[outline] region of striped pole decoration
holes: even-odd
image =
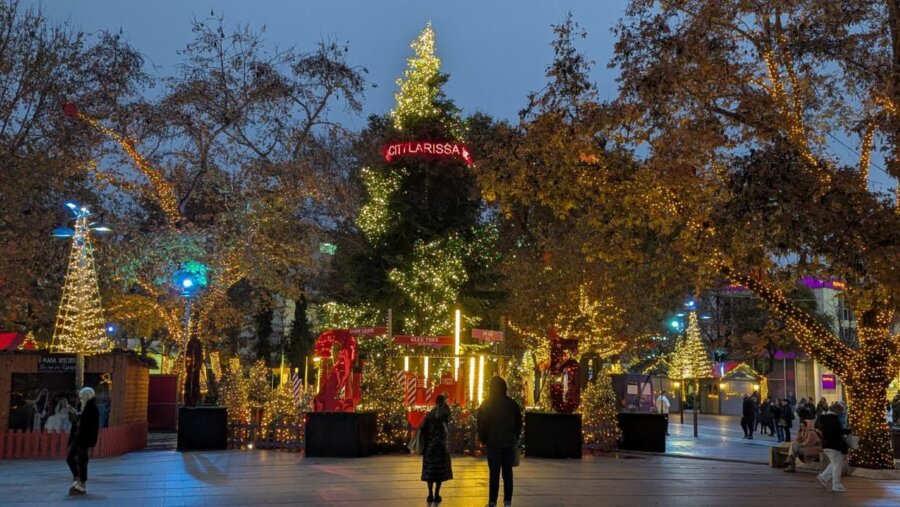
[[[417,376],[411,372],[407,372],[406,377],[406,397],[407,405],[414,405],[416,396],[417,380]]]
[[[295,405],[299,405],[301,400],[301,387],[302,383],[298,374],[295,370],[292,374],[292,392]]]

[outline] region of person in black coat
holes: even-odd
[[[821,427],[823,452],[829,460],[829,464],[823,472],[817,477],[821,484],[827,488],[829,479],[832,479],[832,491],[838,492],[845,491],[845,487],[841,484],[841,476],[843,468],[843,455],[848,452],[848,446],[844,437],[851,431],[842,427],[840,417],[843,413],[843,406],[837,403],[831,406],[830,410],[822,415],[819,420]]]
[[[73,495],[85,494],[88,468],[88,459],[89,449],[96,446],[98,440],[99,426],[99,411],[96,405],[94,390],[89,387],[85,387],[79,392],[80,412],[75,413],[75,423],[69,436],[68,445],[68,451],[66,461],[73,476],[73,483],[68,492]]]
[[[782,429],[784,442],[791,442],[791,435],[790,431],[792,427],[792,422],[794,419],[793,409],[788,399],[783,399],[780,414],[779,425]]]
[[[427,482],[428,488],[427,502],[441,503],[442,499],[440,491],[443,482],[451,480],[453,476],[448,441],[448,433],[451,416],[450,410],[446,403],[446,395],[439,395],[436,399],[436,405],[425,417],[419,432],[423,443],[423,459],[421,480]]]
[[[504,484],[504,506],[511,505],[513,490],[513,476],[512,467],[518,451],[518,442],[522,427],[522,413],[519,404],[507,395],[507,384],[501,377],[493,377],[491,381],[488,397],[478,409],[477,423],[479,440],[486,446],[489,470],[489,506],[496,506],[499,492],[499,484],[501,472]]]
[[[753,433],[755,429],[755,419],[757,407],[756,408],[755,397],[746,394],[743,399],[741,426],[744,432],[744,438],[749,439],[753,439]]]

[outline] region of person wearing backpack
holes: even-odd
[[[449,426],[451,418],[451,412],[446,403],[446,395],[437,395],[435,407],[426,415],[420,429],[420,437],[422,444],[422,454],[423,458],[421,480],[427,483],[428,491],[427,502],[436,504],[442,501],[440,493],[442,483],[452,479],[453,477],[449,447]]]

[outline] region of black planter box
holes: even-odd
[[[582,414],[566,414],[530,411],[525,413],[525,457],[560,459],[580,459],[582,455],[583,438],[582,433]]]
[[[182,451],[207,450],[223,450],[227,448],[227,411],[225,407],[180,407],[178,413],[177,450]]]
[[[651,452],[666,452],[666,420],[667,414],[620,412],[617,417],[622,436],[618,443],[618,449],[627,450]]]
[[[305,457],[364,457],[374,454],[376,450],[377,420],[377,412],[313,412],[307,414],[307,419],[305,431]]]

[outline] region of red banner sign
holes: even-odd
[[[361,328],[352,328],[347,331],[353,336],[366,337],[370,337],[384,334],[388,331],[386,327],[365,327]]]
[[[436,348],[447,346],[454,346],[454,336],[411,336],[401,335],[399,336],[394,336],[394,342],[399,345],[418,346],[428,346]]]
[[[474,162],[468,149],[464,144],[447,141],[409,141],[405,142],[398,142],[386,145],[381,151],[386,161],[391,162],[397,157],[410,156],[427,156],[447,158],[457,158],[463,160],[466,164],[470,165]]]
[[[504,337],[504,333],[500,331],[487,330],[479,329],[472,329],[471,335],[473,339],[476,339],[483,342],[496,342],[503,341]]]

